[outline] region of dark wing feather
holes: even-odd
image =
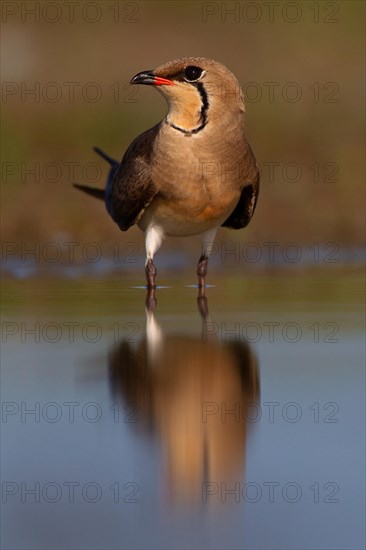
[[[248,225],[254,213],[259,191],[260,175],[258,166],[253,152],[244,135],[244,140],[241,151],[240,174],[240,179],[243,185],[241,195],[235,208],[228,218],[224,222],[221,226],[235,229],[241,229]]]
[[[231,214],[222,225],[224,227],[228,227],[234,229],[241,229],[248,225],[254,213],[258,196],[259,190],[260,177],[258,171],[256,179],[253,183],[246,185],[242,191],[239,201],[233,212]]]
[[[127,150],[124,156],[115,176],[110,190],[106,198],[107,208],[112,218],[119,226],[121,230],[125,231],[137,222],[139,218],[158,192],[151,178],[151,158],[155,139],[161,125],[157,125],[139,136],[135,139]]]

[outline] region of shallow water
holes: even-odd
[[[258,272],[242,277],[212,272],[205,299],[198,300],[192,274],[163,274],[154,311],[152,298],[146,312],[141,273],[77,279],[65,278],[6,279],[3,286],[2,355],[2,541],[3,548],[72,549],[163,548],[358,549],[364,546],[364,342],[362,273],[356,266],[347,270],[335,265],[334,269]]]

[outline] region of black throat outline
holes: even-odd
[[[171,127],[181,132],[187,136],[190,136],[199,132],[204,129],[208,122],[207,117],[207,112],[209,107],[209,103],[207,93],[203,84],[198,82],[199,83],[192,83],[192,85],[196,87],[199,93],[201,98],[202,104],[200,112],[200,120],[201,124],[198,127],[191,130],[187,130],[172,123],[167,120],[166,121]]]

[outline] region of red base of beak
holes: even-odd
[[[153,85],[159,86],[164,85],[174,85],[174,82],[170,80],[160,77],[155,76],[153,81]]]

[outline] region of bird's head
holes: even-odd
[[[228,118],[241,116],[244,110],[244,103],[241,88],[235,76],[223,65],[213,60],[197,57],[191,57],[172,61],[160,66],[154,70],[142,71],[133,77],[130,84],[145,84],[155,86],[168,101],[169,111],[167,118],[167,122],[177,129],[188,134],[197,133],[202,130],[213,121],[217,124],[226,122]]]

